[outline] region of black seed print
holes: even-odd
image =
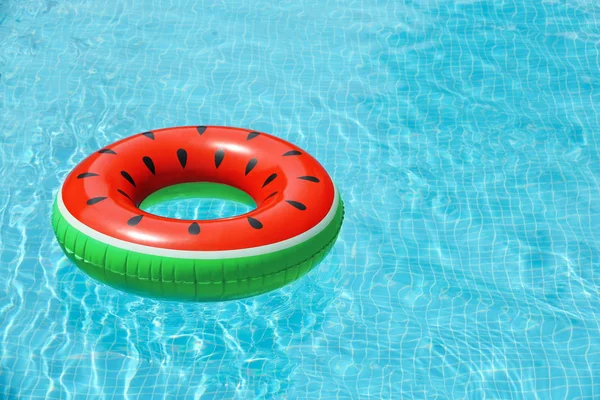
[[[262,186],[263,188],[271,182],[277,177],[277,174],[275,173],[273,173],[266,179]]]
[[[299,151],[295,150],[290,150],[292,151],[289,151],[283,154],[283,156],[293,156],[299,155],[303,154]]]
[[[121,171],[121,175],[135,187],[136,187],[136,185],[132,177],[125,171]]]
[[[178,149],[177,151],[177,155],[179,162],[183,169],[184,168],[185,168],[187,161],[187,154],[186,150],[182,149]]]
[[[153,140],[155,139],[154,133],[150,131],[147,132],[145,132],[141,134]]]
[[[110,149],[102,149],[98,151],[98,153],[103,154],[115,154],[117,153]]]
[[[144,156],[142,160],[146,166],[154,176],[156,172],[155,167],[155,166],[152,159],[150,157],[146,156]]]
[[[98,203],[106,199],[108,197],[94,197],[96,198],[92,198],[88,200],[87,200],[86,204],[89,205],[93,205]]]
[[[193,222],[189,227],[188,230],[189,234],[196,235],[200,233],[200,227],[197,222]]]
[[[247,140],[250,140],[260,135],[260,133],[258,132],[250,132],[247,137]]]
[[[134,226],[136,225],[142,220],[143,216],[144,215],[140,215],[133,217],[127,221],[127,224],[130,226]]]
[[[248,163],[246,167],[245,174],[246,175],[255,167],[257,163],[257,159],[256,158],[252,158]]]
[[[248,217],[248,221],[252,228],[253,227],[255,229],[259,229],[263,228],[263,226],[261,222],[256,219],[252,218],[253,217]]]
[[[290,204],[296,208],[300,210],[306,210],[306,206],[303,204],[299,202],[290,200],[286,200],[286,202]]]
[[[299,176],[298,179],[304,180],[312,182],[319,183],[320,181],[319,179],[313,176]]]
[[[133,202],[133,199],[126,193],[122,190],[121,189],[117,189],[118,193],[119,193],[126,197]]]
[[[77,179],[81,179],[83,178],[99,176],[99,175],[95,173],[85,172],[86,173],[82,173],[77,176]]]
[[[275,191],[277,192],[274,192],[267,196],[263,201],[265,201],[271,198],[277,194],[279,192]]]
[[[207,127],[205,126],[199,126],[196,128],[198,133],[201,135],[206,131]]]
[[[225,153],[223,149],[219,149],[215,154],[215,165],[218,169],[224,159]]]

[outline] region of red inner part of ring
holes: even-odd
[[[117,239],[155,247],[178,250],[211,251],[240,249],[267,245],[294,237],[312,228],[324,218],[332,206],[334,195],[333,183],[324,168],[310,155],[289,143],[270,135],[237,128],[217,127],[181,127],[154,131],[129,137],[93,154],[80,163],[68,176],[63,187],[62,195],[65,206],[75,218],[92,229]],[[192,221],[160,217],[140,210],[137,206],[150,194],[164,187],[187,182],[212,182],[230,185],[246,192],[254,199],[258,208],[248,213],[230,218]]]

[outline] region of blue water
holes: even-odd
[[[210,1],[206,0],[0,0],[0,399],[592,399],[600,397],[600,7],[592,0],[497,1],[437,0]],[[52,199],[69,170],[94,150],[137,132],[171,125],[233,125],[272,133],[306,149],[322,162],[337,184],[346,204],[346,218],[339,240],[328,258],[303,279],[278,291],[247,300],[218,304],[182,304],[145,299],[119,292],[90,279],[65,259],[54,239],[49,219]]]

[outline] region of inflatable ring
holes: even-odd
[[[90,276],[113,287],[137,294],[166,299],[186,301],[214,301],[244,298],[277,289],[303,276],[325,257],[335,242],[342,224],[344,209],[340,196],[327,172],[312,156],[290,143],[265,133],[229,127],[193,126],[162,129],[142,133],[119,141],[90,155],[70,172],[57,194],[52,213],[52,223],[57,240],[68,258]],[[210,220],[183,220],[161,217],[142,210],[148,205],[164,199],[184,196],[225,197],[243,201],[256,206],[251,212],[233,217]]]

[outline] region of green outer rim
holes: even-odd
[[[296,280],[304,275],[325,258],[333,246],[340,231],[344,215],[344,205],[340,196],[334,218],[321,232],[306,241],[292,247],[256,256],[222,259],[189,259],[149,255],[112,246],[87,236],[67,222],[58,209],[57,201],[53,202],[52,225],[60,246],[69,259],[91,277],[112,287],[139,295],[178,301],[219,301],[240,299],[268,292],[279,288]]]

